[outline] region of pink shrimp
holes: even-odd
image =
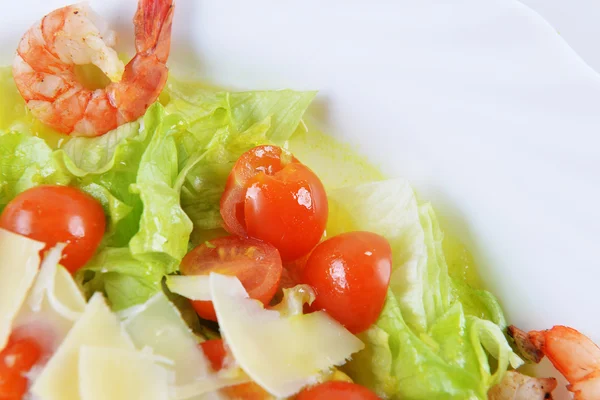
[[[587,337],[576,330],[565,326],[555,326],[551,329],[542,331],[529,331],[529,337],[531,341],[551,362],[555,367],[569,382],[568,390],[574,393],[574,398],[578,400],[587,400],[600,399],[600,348]]]
[[[101,135],[125,123],[139,118],[158,97],[166,82],[168,74],[166,63],[169,54],[173,13],[173,0],[139,0],[134,20],[136,55],[125,67],[112,47],[115,43],[115,34],[85,5],[71,5],[52,11],[26,32],[19,44],[13,67],[13,74],[16,85],[34,116],[46,124],[63,133],[82,136],[96,136]],[[113,81],[103,89],[89,90],[76,78],[75,65],[95,64]]]
[[[600,400],[600,348],[586,336],[572,328],[561,326],[555,326],[549,330],[524,332],[511,326],[508,331],[515,340],[516,345],[527,358],[535,362],[539,362],[542,356],[546,356],[554,366],[569,382],[567,389],[573,393],[576,400]]]

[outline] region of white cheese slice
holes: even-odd
[[[240,367],[256,382],[275,397],[288,397],[294,395],[305,386],[316,382],[321,372],[329,370],[333,367],[345,363],[353,353],[360,351],[364,346],[362,342],[324,312],[283,317],[278,311],[264,309],[261,303],[251,299],[237,278],[212,273],[209,277],[211,296],[219,323],[221,333]]]
[[[28,292],[34,281],[40,264],[39,252],[44,248],[45,244],[0,228],[0,350],[5,347],[12,330],[13,322],[27,296]]]
[[[79,400],[79,356],[80,348],[85,345],[92,346],[108,347],[117,349],[134,350],[135,346],[122,327],[116,315],[111,312],[100,292],[92,296],[84,312],[74,325],[45,367],[31,388],[33,394],[44,400]]]
[[[135,399],[152,400],[169,400],[167,371],[155,363],[151,356],[138,351],[113,348],[82,346],[79,352],[79,378],[80,396],[82,400],[131,400]]]
[[[210,372],[209,363],[198,345],[198,341],[182,318],[180,313],[161,291],[143,304],[121,312],[120,314],[124,319],[124,326],[135,344],[139,349],[148,348],[152,349],[153,354],[172,360],[173,365],[168,367],[175,375],[175,385],[185,385],[207,377]]]
[[[83,314],[86,304],[85,299],[79,288],[68,271],[58,264],[61,258],[61,252],[64,247],[62,243],[48,251],[42,263],[38,274],[33,286],[14,323],[15,329],[37,332],[36,337],[42,335],[47,348],[54,350],[59,346],[75,322]]]
[[[189,276],[181,276],[173,275],[171,276],[167,276],[166,281],[167,286],[171,292],[178,294],[192,300],[211,301],[210,292],[210,285],[207,275]]]
[[[42,262],[38,276],[27,302],[32,311],[37,312],[42,310],[44,299],[47,299],[49,304],[54,310],[57,313],[66,319],[73,321],[77,320],[84,311],[86,303],[82,293],[67,270],[59,264],[65,244],[58,244],[48,252]]]

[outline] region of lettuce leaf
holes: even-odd
[[[377,323],[361,336],[367,347],[347,365],[349,375],[358,382],[372,388],[383,398],[404,399],[420,399],[487,398],[487,390],[501,379],[510,364],[517,366],[521,361],[512,351],[503,333],[505,326],[504,317],[496,299],[489,292],[475,289],[450,276],[442,247],[443,236],[431,204],[419,204],[409,184],[403,180],[389,180],[330,191],[330,216],[327,232],[331,235],[352,230],[367,230],[379,233],[387,238],[392,248],[393,268],[390,287],[385,306]]]
[[[177,135],[179,162],[182,173],[180,177],[181,189],[181,202],[184,210],[190,217],[196,230],[210,230],[222,227],[222,220],[219,210],[219,201],[224,190],[227,177],[235,162],[242,153],[258,145],[272,143],[282,145],[296,130],[306,109],[316,94],[315,92],[297,92],[289,90],[274,91],[224,92],[211,90],[200,84],[178,81],[171,78],[166,94],[168,98],[166,108],[167,112],[181,115],[187,124],[186,128]],[[196,149],[204,149],[200,153]]]
[[[121,248],[104,248],[87,264],[83,273],[78,275],[81,280],[85,279],[85,287],[89,292],[98,291],[104,291],[110,300],[113,309],[118,310],[125,309],[132,305],[143,303],[155,294],[160,289],[162,279],[165,273],[165,267],[159,262],[142,261],[135,258],[127,247]]]
[[[306,109],[314,96],[314,92],[275,91],[234,93],[210,89],[200,85],[171,79],[161,95],[161,102],[151,106],[140,120],[125,124],[106,134],[96,138],[70,137],[56,133],[32,117],[15,86],[8,68],[0,68],[0,87],[4,90],[0,102],[0,210],[21,191],[40,184],[58,184],[75,186],[90,194],[102,204],[107,218],[107,231],[96,255],[76,276],[88,293],[104,291],[115,309],[126,308],[146,300],[159,289],[163,275],[176,271],[190,244],[190,234],[195,227],[195,239],[216,235],[222,225],[219,203],[226,179],[234,163],[242,153],[257,145],[275,142],[281,144],[296,130]]]
[[[13,197],[25,190],[38,185],[54,183],[61,184],[68,184],[71,180],[70,175],[54,160],[51,149],[44,140],[23,133],[11,132],[0,133],[0,212]]]
[[[80,273],[82,282],[89,292],[101,289],[105,291],[114,309],[122,309],[145,301],[160,289],[160,284],[163,276],[176,270],[187,249],[192,226],[191,222],[181,207],[176,183],[179,172],[177,150],[174,135],[181,127],[181,118],[176,115],[167,115],[163,107],[156,102],[145,114],[142,126],[133,124],[122,133],[117,129],[107,135],[121,136],[117,146],[112,146],[111,136],[88,140],[78,153],[100,154],[98,147],[105,149],[107,156],[82,159],[87,165],[78,164],[75,168],[75,160],[69,156],[68,149],[60,154],[72,173],[77,174],[83,189],[100,198],[108,197],[109,215],[113,221],[118,218],[117,233],[126,240],[125,247],[119,247],[117,240],[111,240],[118,246],[111,246],[109,242]],[[113,201],[115,196],[121,196],[122,202]],[[116,182],[110,179],[115,174],[119,177]],[[126,221],[132,217],[136,218],[134,222]],[[127,224],[121,232],[121,224]]]

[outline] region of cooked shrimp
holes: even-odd
[[[16,85],[32,113],[44,123],[63,133],[84,136],[99,136],[125,123],[139,118],[158,97],[166,82],[168,73],[166,62],[169,55],[173,12],[173,0],[139,0],[134,20],[136,55],[125,67],[113,48],[115,44],[115,34],[84,4],[67,6],[53,11],[28,30],[20,41],[13,67],[13,74]],[[75,75],[75,65],[95,64],[113,81],[103,89],[92,90],[85,88]]]
[[[566,388],[573,393],[576,400],[595,400],[600,399],[600,348],[587,337],[576,330],[565,326],[556,326],[551,329],[542,331],[530,331],[528,335],[530,342],[548,358],[554,366],[567,380],[571,384]],[[512,332],[519,330],[511,327]]]
[[[547,400],[552,399],[552,391],[557,387],[557,381],[553,378],[538,378],[527,376],[515,371],[507,371],[504,378],[501,382],[490,389],[488,393],[488,400]]]

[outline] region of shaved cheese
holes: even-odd
[[[81,346],[97,346],[128,350],[134,350],[135,346],[122,328],[118,319],[110,310],[101,294],[97,292],[90,300],[86,307],[84,312],[71,329],[62,343],[41,373],[31,389],[33,394],[45,400],[75,400],[80,399],[79,392],[79,353]]]
[[[14,323],[14,327],[28,331],[39,338],[43,338],[45,347],[52,350],[56,349],[64,339],[76,320],[82,315],[86,305],[85,298],[70,274],[66,269],[58,264],[64,244],[60,244],[48,251],[42,263],[34,284]]]
[[[344,363],[352,354],[361,350],[364,346],[362,342],[324,312],[318,312],[285,318],[277,311],[264,309],[261,303],[251,299],[237,278],[212,273],[209,278],[211,295],[222,335],[240,367],[257,383],[277,398],[292,396],[305,386],[317,382],[321,372]]]
[[[142,305],[124,311],[120,314],[125,317],[124,326],[138,348],[151,348],[154,354],[164,357],[172,361],[173,365],[168,367],[175,375],[175,385],[185,385],[208,376],[210,370],[208,361],[199,347],[197,339],[183,320],[179,312],[161,291]]]
[[[171,276],[167,276],[166,281],[167,286],[171,292],[178,294],[192,300],[209,301],[211,300],[210,293],[210,285],[207,275],[189,276],[180,276],[175,275]]]
[[[0,228],[0,350],[5,347],[11,332],[13,322],[27,296],[29,290],[35,279],[40,262],[39,252],[44,248],[45,244],[5,230]]]
[[[59,265],[65,244],[58,244],[47,253],[43,261],[35,284],[28,300],[29,307],[35,312],[39,312],[43,306],[44,298],[47,298],[50,306],[60,315],[66,319],[73,321],[77,320],[84,310],[86,303],[84,297],[69,273],[65,268]]]
[[[151,357],[138,351],[111,348],[82,346],[80,350],[79,361],[80,395],[82,400],[130,400],[134,399],[155,400],[169,400],[167,371],[157,365]]]

